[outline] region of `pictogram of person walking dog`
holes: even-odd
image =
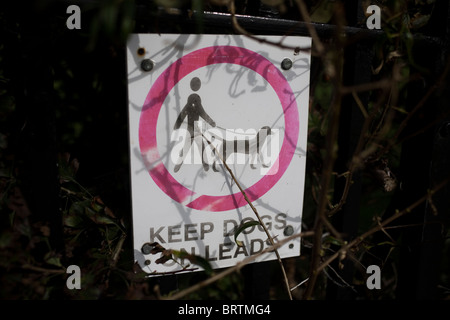
[[[263,157],[268,155],[263,155],[262,148],[268,137],[274,134],[274,130],[269,126],[264,126],[257,131],[248,129],[246,133],[241,133],[242,130],[227,129],[216,125],[216,123],[206,112],[203,106],[200,96],[196,93],[201,87],[201,80],[197,77],[193,77],[190,82],[190,87],[193,92],[187,99],[186,104],[181,111],[176,120],[173,128],[174,132],[181,129],[182,124],[186,121],[186,130],[181,130],[182,138],[182,147],[178,154],[171,158],[175,160],[174,172],[178,172],[185,161],[185,158],[189,155],[193,155],[189,151],[196,145],[199,154],[194,163],[201,163],[205,171],[209,170],[210,164],[215,172],[219,171],[217,164],[223,161],[228,164],[234,161],[233,157],[239,154],[248,156],[251,169],[256,169],[256,164],[259,162],[263,168],[268,168],[272,160],[268,161]],[[205,134],[204,121],[214,129],[215,134],[208,136],[214,140],[214,144]],[[205,153],[207,146],[211,148],[210,152],[215,156],[209,158]],[[226,134],[219,134],[218,129],[224,130]],[[255,134],[247,134],[248,130]]]

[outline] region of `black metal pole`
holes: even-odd
[[[361,135],[364,117],[355,100],[351,95],[343,97],[339,129],[338,144],[339,148],[338,157],[335,164],[335,172],[342,173],[347,171]],[[370,83],[372,75],[371,67],[373,55],[371,42],[361,41],[344,48],[344,62],[343,81],[344,85],[352,85]],[[360,171],[355,171],[352,177],[352,183],[346,198],[345,203],[341,210],[332,217],[332,222],[336,229],[343,234],[346,240],[351,240],[357,235],[358,229],[362,183],[362,175]],[[355,292],[352,287],[355,268],[354,264],[350,259],[346,259],[341,262],[341,268],[338,261],[330,264],[334,271],[328,272],[327,292],[326,297],[331,300],[342,300],[353,299]],[[346,3],[347,24],[351,26],[357,25],[361,18],[362,4],[358,2]],[[343,194],[346,182],[344,178],[336,179],[334,198],[335,203],[339,202]],[[367,106],[368,93],[358,93],[360,100]]]

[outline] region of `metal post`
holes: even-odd
[[[352,95],[348,95],[343,98],[341,113],[338,142],[339,152],[335,165],[335,171],[339,173],[346,172],[360,138],[364,118]],[[344,59],[344,85],[350,85],[370,83],[372,74],[371,69],[373,53],[371,49],[371,44],[361,41],[345,48]],[[342,208],[332,219],[333,224],[337,230],[345,235],[345,240],[353,239],[357,235],[360,209],[360,203],[362,183],[362,174],[358,171],[352,175],[352,183],[347,196],[345,204]],[[330,278],[327,284],[327,299],[336,300],[352,299],[355,293],[351,287],[354,273],[354,263],[347,258],[342,262],[343,268],[339,268],[339,262],[335,261],[331,266],[338,274],[341,279],[334,279],[333,272],[329,272]],[[358,2],[347,3],[346,8],[348,26],[356,25],[360,19],[362,4]],[[344,189],[345,178],[335,180],[335,203],[339,202]],[[366,105],[368,100],[368,93],[359,93],[360,100]]]

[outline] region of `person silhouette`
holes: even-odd
[[[174,125],[174,130],[179,129],[187,116],[187,129],[191,138],[186,137],[185,144],[188,143],[190,147],[194,141],[195,131],[195,124],[200,118],[204,119],[207,123],[213,127],[217,126],[216,125],[212,118],[206,113],[202,105],[200,96],[196,93],[192,93],[188,98],[186,104],[178,116]],[[190,87],[192,91],[196,92],[200,89],[201,85],[201,80],[197,77],[193,77],[190,82]],[[185,154],[184,150],[190,150],[188,149],[184,148],[180,153],[181,161],[175,165],[174,170],[175,172],[179,171],[187,152]],[[209,169],[209,165],[203,161],[203,157],[204,143],[202,138],[201,148],[200,150],[202,154],[202,162],[204,170],[206,171]]]

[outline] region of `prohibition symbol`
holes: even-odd
[[[233,46],[213,46],[197,50],[186,55],[171,64],[157,79],[151,88],[145,100],[139,122],[139,136],[140,152],[151,177],[160,189],[175,201],[193,209],[215,212],[226,211],[239,208],[247,204],[245,199],[241,192],[225,195],[201,195],[179,183],[172,175],[161,161],[157,145],[157,120],[165,99],[174,86],[182,79],[198,69],[209,65],[220,64],[235,64],[252,70],[264,78],[270,85],[277,95],[283,109],[285,130],[283,142],[277,160],[279,164],[276,172],[269,172],[244,191],[251,202],[261,197],[267,192],[280,180],[292,160],[297,144],[299,132],[299,121],[297,101],[293,92],[288,82],[279,69],[267,59],[261,55],[245,48]]]

